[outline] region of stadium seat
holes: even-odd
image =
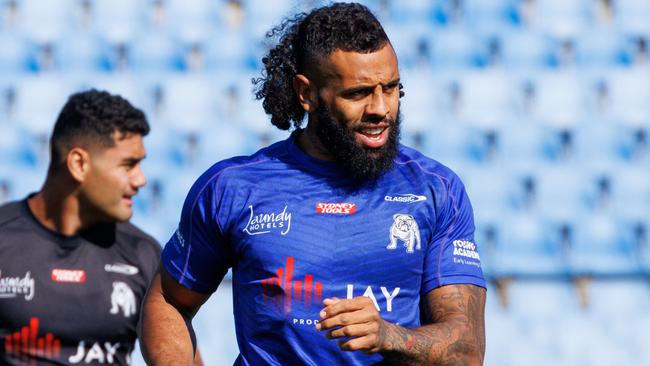
[[[406,0],[402,1],[387,1],[388,7],[387,13],[393,21],[404,23],[423,23],[436,20],[436,13],[438,23],[446,24],[453,21],[453,15],[454,9],[450,6],[450,3],[444,4],[436,4],[435,2],[412,0]],[[444,5],[448,5],[445,9]]]
[[[226,28],[221,28],[218,33],[218,37],[204,39],[201,43],[205,46],[206,66],[209,70],[221,71],[226,70],[235,70],[257,66],[256,64],[251,64],[250,55],[252,54],[255,44],[251,43],[243,32]]]
[[[537,71],[544,67],[548,67],[548,60],[550,47],[550,43],[548,39],[544,34],[532,29],[518,29],[515,31],[509,31],[501,33],[503,59],[505,67],[509,69]]]
[[[532,212],[512,214],[507,216],[507,225],[502,223],[502,237],[493,256],[493,270],[497,275],[520,276],[532,275],[537,276],[558,276],[566,274],[565,260],[562,246],[549,234],[554,228],[542,217]]]
[[[501,31],[508,30],[512,31],[513,29],[509,27],[513,25],[508,18],[508,11],[511,0],[495,0],[491,1],[473,0],[466,0],[461,2],[467,23],[472,25],[472,28],[483,34],[493,34]]]
[[[121,44],[130,42],[146,23],[146,17],[145,2],[126,0],[94,0],[94,23],[93,28],[100,32],[107,41],[112,44]]]
[[[535,10],[534,25],[537,26],[546,33],[558,37],[571,37],[583,33],[587,25],[588,8],[587,10],[588,1],[584,0],[566,0],[562,1],[548,0],[535,0]]]
[[[622,165],[615,170],[612,189],[612,202],[614,205],[613,209],[617,212],[620,217],[638,218],[647,215],[650,204],[650,169],[647,168],[647,164],[642,164],[638,166],[634,165]]]
[[[616,15],[616,21],[617,25],[629,33],[634,33],[641,34],[650,32],[650,24],[647,19],[650,19],[650,3],[644,0],[616,0],[614,3],[614,11]]]
[[[181,40],[189,42],[194,42],[208,40],[210,36],[214,34],[214,38],[218,38],[214,32],[219,27],[219,14],[226,13],[219,7],[226,1],[196,0],[191,1],[177,0],[170,0],[165,2],[169,28],[169,33],[175,35]]]
[[[68,80],[58,75],[33,75],[21,79],[16,85],[16,107],[15,122],[21,125],[31,132],[49,135],[55,119],[60,109],[64,104],[68,96],[75,90],[75,86]]]
[[[584,93],[583,82],[578,74],[573,71],[549,71],[540,73],[536,76],[534,81],[537,94],[533,114],[533,118],[545,124],[556,127],[564,128],[573,126],[583,120],[586,114],[586,99]]]
[[[404,123],[402,128],[406,131],[412,130],[417,131],[423,131],[434,126],[445,124],[445,117],[449,117],[448,112],[444,105],[445,103],[445,80],[439,77],[435,77],[433,72],[415,69],[417,70],[406,70],[400,74],[401,81],[405,95],[400,99],[400,108]]]
[[[605,212],[595,214],[591,213],[581,215],[576,226],[576,233],[574,242],[570,250],[569,258],[570,268],[573,273],[593,275],[628,274],[638,274],[640,269],[638,265],[634,243],[623,240],[624,236],[619,223],[614,216]]]
[[[461,70],[475,66],[475,59],[478,48],[475,40],[470,36],[469,32],[463,30],[458,28],[447,28],[437,32],[433,40],[433,61],[435,67],[441,68]]]
[[[536,166],[536,176],[538,180],[539,194],[539,207],[542,212],[549,217],[554,218],[560,221],[565,220],[573,220],[580,214],[586,205],[585,171],[578,164],[571,164],[555,165],[543,164]]]
[[[173,127],[179,130],[192,131],[197,131],[214,119],[218,111],[218,102],[215,90],[216,82],[209,78],[203,77],[199,75],[182,75],[168,77],[163,85],[165,97],[161,122],[165,123],[168,127]]]
[[[106,65],[102,63],[106,53],[105,44],[102,38],[95,32],[88,31],[79,33],[70,34],[55,44],[57,52],[57,59],[60,63],[57,67],[61,72],[68,73],[76,73],[90,75],[103,71]]]
[[[182,66],[182,54],[179,45],[174,40],[172,36],[159,32],[148,32],[134,38],[130,44],[131,50],[131,66],[134,72],[141,73],[148,73],[152,72],[157,73],[178,71]]]
[[[617,344],[622,345],[628,342],[637,345],[642,341],[638,337],[648,331],[641,326],[646,325],[650,311],[647,305],[650,301],[650,288],[646,281],[630,279],[592,281],[588,290],[591,311],[594,321],[603,325],[608,337]],[[632,314],[634,321],[629,321],[628,314]],[[626,349],[627,352],[632,353],[632,349]]]
[[[533,166],[542,162],[546,158],[545,153],[545,142],[548,136],[548,129],[530,120],[524,119],[515,119],[507,123],[504,127],[500,129],[500,143],[502,154],[504,158],[504,163],[515,169]]]
[[[5,31],[0,31],[0,44],[3,44],[0,48],[0,75],[3,75],[3,78],[12,75],[19,75],[28,70],[28,55],[29,49],[28,44],[21,33],[17,33]]]
[[[244,6],[243,9],[246,19],[246,30],[250,33],[250,37],[254,39],[261,39],[274,25],[278,24],[286,17],[293,13],[292,8],[293,1],[289,0],[270,1],[264,0],[247,0],[243,2]]]
[[[633,127],[644,127],[646,128],[650,126],[650,92],[650,71],[645,68],[633,67],[622,69],[617,69],[610,73],[609,79],[610,93],[611,98],[610,107],[605,113],[608,118]]]
[[[602,68],[613,67],[622,62],[621,55],[621,51],[623,44],[622,34],[608,27],[606,28],[597,28],[587,32],[583,32],[576,40],[576,45],[577,59],[581,66],[596,68]]]
[[[33,147],[29,140],[27,133],[20,128],[11,124],[4,120],[0,119],[0,126],[2,126],[3,131],[0,135],[0,156],[2,156],[2,163],[6,168],[12,166],[24,167],[26,166],[33,167],[37,165],[38,157],[36,153],[36,149],[29,147]]]
[[[513,98],[511,94],[513,89],[512,83],[508,76],[500,70],[485,70],[483,71],[469,72],[464,73],[459,82],[461,92],[460,103],[461,107],[458,114],[458,118],[465,123],[485,128],[493,128],[501,126],[507,121],[511,120],[512,102]]]
[[[20,0],[21,28],[22,32],[30,39],[35,42],[42,43],[52,43],[60,40],[71,26],[75,24],[74,19],[77,12],[77,2],[73,2],[65,0],[49,0],[45,2],[37,0]]]

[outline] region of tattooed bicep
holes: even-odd
[[[479,321],[483,323],[486,292],[483,288],[472,285],[447,285],[435,289],[427,293],[421,304],[422,316],[422,324],[438,323],[450,317],[457,317],[466,318],[467,321],[472,322]]]

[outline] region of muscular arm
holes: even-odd
[[[340,348],[345,351],[363,351],[367,353],[381,353],[386,361],[381,364],[400,365],[482,365],[485,349],[484,318],[485,290],[474,285],[448,285],[429,292],[423,300],[423,326],[410,329],[383,320],[371,300],[363,296],[342,300],[335,298],[324,299],[325,308],[320,313],[322,320],[316,325],[317,329],[327,332],[327,338],[338,339]]]
[[[208,299],[209,295],[198,293],[185,288],[177,282],[161,267],[151,285],[143,302],[142,311],[139,327],[139,336],[143,356],[148,365],[164,366],[173,365],[202,365],[200,356],[194,356],[193,331],[191,324],[191,320],[203,303]]]
[[[388,322],[384,322],[385,327],[380,332],[381,353],[387,361],[394,365],[482,365],[485,350],[484,311],[486,293],[484,289],[473,285],[448,285],[433,290],[426,294],[423,305],[423,318],[425,325],[417,328],[409,329]]]

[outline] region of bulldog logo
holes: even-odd
[[[125,282],[117,281],[113,283],[113,290],[111,296],[111,305],[110,314],[119,314],[121,309],[124,316],[128,317],[136,313],[136,301],[135,296],[133,292],[129,286]]]
[[[419,250],[421,248],[420,241],[420,233],[417,223],[412,215],[398,213],[393,216],[394,221],[390,229],[390,242],[387,248],[391,250],[396,249],[398,240],[402,241],[405,247],[407,253],[414,253],[414,248]]]

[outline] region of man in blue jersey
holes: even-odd
[[[184,205],[179,226],[163,251],[161,271],[146,296],[141,324],[143,354],[152,365],[189,364],[192,359],[192,317],[215,290],[230,267],[233,271],[234,314],[240,355],[235,365],[482,365],[485,345],[484,326],[485,283],[474,238],[473,212],[461,181],[450,169],[399,143],[399,99],[402,94],[396,54],[380,23],[362,4],[335,4],[290,18],[270,33],[280,39],[263,60],[267,72],[257,82],[257,95],[276,127],[295,130],[290,137],[247,157],[238,157],[218,162],[200,177],[190,191]],[[307,128],[300,128],[306,115]]]

